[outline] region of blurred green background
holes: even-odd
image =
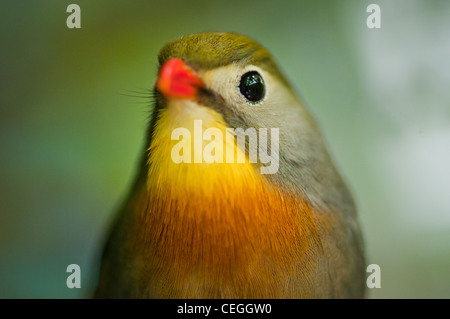
[[[132,181],[144,138],[144,133],[150,110],[150,99],[129,91],[148,92],[155,82],[157,53],[165,43],[182,35],[204,31],[234,31],[253,37],[271,51],[287,76],[304,98],[320,124],[338,166],[350,185],[358,204],[367,247],[368,263],[381,265],[381,288],[368,291],[371,298],[450,298],[450,2],[421,0],[403,1],[228,1],[75,1],[81,8],[81,29],[67,29],[66,24],[68,1],[10,1],[0,3],[0,298],[88,298],[97,276],[98,251],[105,230]],[[66,266],[73,263],[81,265],[82,289],[66,288]],[[366,6],[373,2],[381,6],[381,29],[368,29]]]

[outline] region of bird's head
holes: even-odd
[[[296,183],[303,178],[314,180],[314,170],[328,163],[328,157],[314,121],[277,66],[268,50],[248,37],[232,33],[202,33],[182,37],[164,46],[159,55],[160,68],[155,86],[155,108],[149,134],[149,174],[162,183],[173,179],[178,185],[184,183],[190,188],[197,180],[199,185],[221,184],[225,180],[234,185],[247,185],[245,181],[262,178],[283,186]],[[245,158],[245,163],[241,163],[240,159]],[[250,137],[254,132],[257,138]],[[233,133],[235,138],[228,139]]]

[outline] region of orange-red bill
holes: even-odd
[[[184,61],[178,58],[170,58],[161,66],[156,85],[157,89],[166,97],[171,98],[186,98],[196,100],[198,89],[205,86],[202,80],[195,74],[194,70],[187,65]]]

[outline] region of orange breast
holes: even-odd
[[[228,192],[226,196],[221,196],[219,189],[213,191],[217,196],[206,198],[194,190],[185,189],[167,193],[151,192],[143,195],[137,208],[138,214],[136,234],[141,233],[136,244],[141,249],[146,261],[142,266],[141,271],[146,273],[154,297],[199,298],[225,297],[234,298],[250,297],[255,298],[262,297],[266,298],[288,296],[294,289],[296,278],[314,267],[314,257],[320,245],[311,209],[307,203],[297,196],[286,194],[269,186],[266,182],[262,182],[257,192]]]

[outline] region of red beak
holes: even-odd
[[[205,87],[205,85],[201,79],[196,75],[193,69],[186,65],[184,61],[178,58],[170,58],[161,66],[156,84],[156,88],[167,98],[184,98],[196,100],[199,87],[200,88]]]

